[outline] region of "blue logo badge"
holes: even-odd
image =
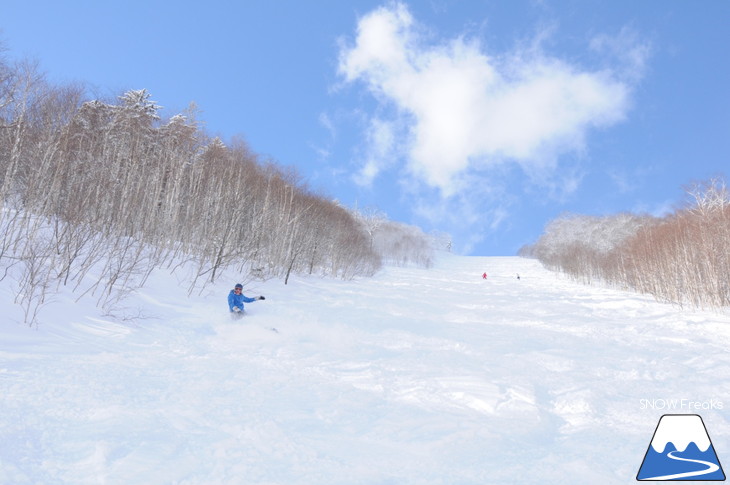
[[[657,481],[684,480],[707,481],[724,481],[726,478],[708,434],[702,418],[698,415],[682,415],[668,414],[661,417],[636,478],[638,481],[649,480]]]

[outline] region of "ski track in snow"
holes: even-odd
[[[298,276],[287,285],[273,281],[249,285],[248,295],[265,294],[267,300],[246,305],[248,315],[238,323],[229,320],[225,300],[235,275],[188,299],[176,276],[157,272],[116,317],[103,316],[92,302],[61,294],[42,310],[40,327],[31,329],[20,323],[21,311],[5,303],[0,331],[0,484],[347,484],[632,483],[660,415],[678,410],[641,409],[640,399],[686,398],[698,401],[726,400],[730,389],[730,315],[683,310],[640,295],[576,283],[545,270],[535,260],[444,256],[433,269],[387,268],[373,278],[345,282]],[[728,422],[720,409],[702,413],[720,457],[730,446]],[[0,283],[0,302],[13,301],[12,284]],[[126,310],[135,320],[121,318]]]

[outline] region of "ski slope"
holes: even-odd
[[[0,282],[0,484],[346,484],[633,483],[660,416],[669,412],[702,414],[721,462],[730,463],[730,367],[730,315],[684,310],[627,292],[579,285],[526,259],[443,256],[433,269],[387,268],[371,279],[336,281],[314,277],[295,277],[286,286],[277,281],[247,285],[244,294],[266,296],[266,300],[247,305],[247,317],[232,323],[227,314],[226,295],[237,279],[233,274],[189,299],[178,276],[156,272],[146,287],[125,300],[126,309],[115,318],[101,315],[89,297],[77,303],[63,292],[41,311],[39,328],[28,329],[13,301],[13,281]]]

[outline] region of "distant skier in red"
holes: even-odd
[[[487,274],[485,271],[482,276],[482,278],[486,280],[487,278]]]

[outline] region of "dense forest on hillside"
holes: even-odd
[[[564,272],[581,281],[588,283],[596,281],[653,295],[659,300],[699,308],[717,308],[730,306],[730,195],[723,178],[718,177],[706,182],[695,184],[687,189],[688,200],[684,207],[665,217],[658,218],[647,215],[621,214],[602,217],[568,214],[551,221],[535,244],[522,249],[520,255],[538,258],[547,268]]]
[[[295,171],[261,159],[242,139],[229,142],[205,134],[193,108],[167,119],[160,119],[160,108],[146,90],[131,90],[112,100],[88,99],[84,86],[54,86],[45,81],[35,64],[22,62],[11,65],[0,58],[0,279],[10,275],[19,282],[16,302],[24,306],[29,321],[54,286],[72,285],[79,294],[94,294],[101,305],[110,306],[129,289],[142,285],[154,268],[194,267],[189,286],[190,293],[216,279],[224,268],[235,268],[244,279],[278,277],[287,282],[293,272],[348,278],[375,274],[384,260],[429,265],[431,260],[431,238],[411,226],[375,219],[346,208],[307,188]]]

